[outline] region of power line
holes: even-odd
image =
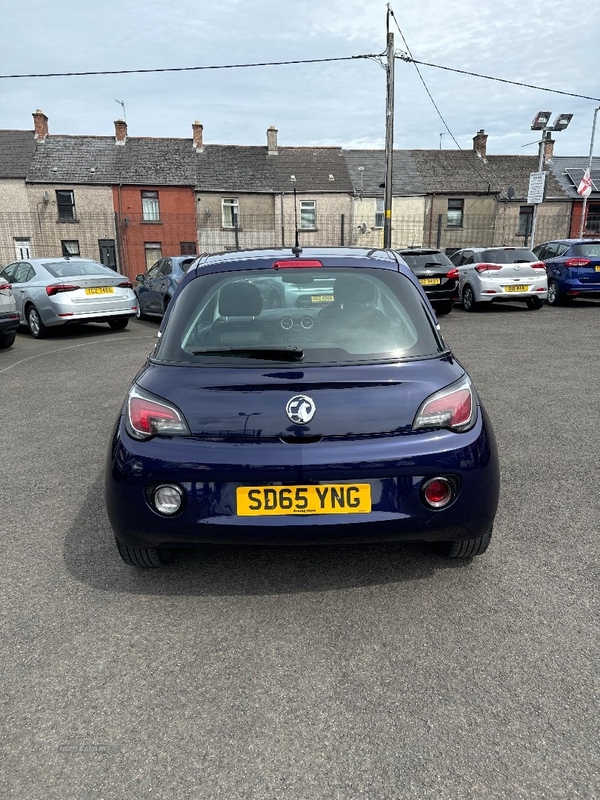
[[[489,185],[489,178],[483,175],[466,155],[453,134],[440,111],[417,65],[417,63],[412,57],[411,51],[392,9],[388,4],[389,11],[394,21],[406,48],[409,58],[403,58],[403,60],[408,60],[414,64],[417,73],[441,121],[467,164],[475,173],[482,180]],[[496,175],[493,176],[498,180]]]
[[[425,66],[489,80],[532,89],[583,99],[596,101],[600,101],[600,98],[539,86],[481,74],[426,62],[414,59],[410,53],[396,56],[402,60]]]
[[[291,65],[348,61],[362,59],[378,59],[383,54],[361,54],[351,56],[314,59],[307,59],[272,62],[260,62],[241,64],[210,65],[189,67],[157,68],[122,70],[111,70],[55,73],[40,73],[20,74],[0,75],[0,79],[37,78],[85,76],[135,74],[163,73],[168,72],[183,72],[207,70],[234,69],[257,67]]]

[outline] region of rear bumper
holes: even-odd
[[[11,333],[18,329],[20,322],[19,314],[15,312],[6,313],[0,314],[0,335]]]
[[[109,312],[83,313],[66,313],[62,315],[50,315],[48,319],[44,318],[44,324],[48,327],[69,324],[75,324],[83,322],[106,322],[112,319],[119,318],[130,318],[135,316],[135,308],[130,305],[121,310],[113,310]]]
[[[445,541],[480,537],[491,529],[498,504],[499,472],[495,439],[482,414],[473,430],[463,434],[440,433],[376,440],[363,443],[341,442],[322,447],[308,444],[291,447],[279,443],[238,445],[169,439],[140,442],[131,439],[119,421],[108,456],[105,485],[107,512],[116,537],[123,543],[135,547],[191,546],[205,543],[274,544],[354,543],[392,541]],[[239,517],[236,513],[236,487],[243,485],[299,485],[329,483],[370,483],[373,510],[369,513],[290,516]],[[451,476],[460,486],[455,500],[444,510],[427,509],[421,499],[421,487],[426,479],[440,475]],[[184,491],[184,509],[175,517],[163,517],[151,508],[151,489],[161,482],[177,483]]]

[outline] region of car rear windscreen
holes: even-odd
[[[508,264],[513,263],[531,263],[538,260],[531,250],[524,248],[510,248],[508,249],[488,250],[483,252],[481,256],[481,262],[486,263]]]
[[[203,365],[259,365],[265,361],[319,365],[362,363],[435,356],[446,349],[417,287],[404,275],[389,269],[323,268],[258,269],[202,275],[188,283],[176,299],[153,359],[171,363],[195,363]]]
[[[411,253],[401,252],[400,254],[403,260],[412,268],[419,268],[424,267],[429,264],[440,264],[440,265],[452,267],[453,265],[449,258],[445,254],[437,252],[427,253]]]
[[[115,276],[115,271],[97,262],[81,260],[65,262],[60,261],[54,262],[44,262],[43,266],[56,278],[61,278],[81,276],[101,276],[105,274]]]

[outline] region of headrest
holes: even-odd
[[[255,285],[245,281],[236,281],[236,282],[228,284],[221,289],[219,297],[219,312],[220,316],[227,317],[239,316],[248,317],[254,317],[259,316],[262,310],[262,298],[258,289]]]
[[[359,277],[345,275],[335,279],[334,290],[334,302],[339,305],[354,304],[365,304],[373,302],[375,298],[375,287],[371,282]]]

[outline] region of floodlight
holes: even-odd
[[[536,116],[533,121],[531,125],[531,130],[543,130],[547,126],[551,116],[552,112],[540,111]]]
[[[560,114],[555,120],[553,124],[553,130],[557,131],[561,131],[567,128],[574,114]]]

